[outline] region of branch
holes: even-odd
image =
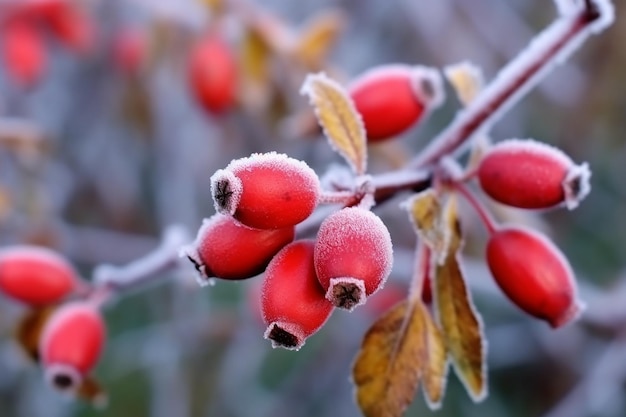
[[[468,107],[460,111],[450,125],[431,141],[429,145],[410,162],[410,168],[421,168],[438,162],[443,156],[460,153],[471,138],[478,133],[485,132],[513,105],[554,69],[555,66],[563,62],[589,37],[602,31],[613,22],[613,6],[609,0],[585,0],[583,5],[582,1],[556,0],[561,16],[533,40],[530,45],[505,67]]]
[[[90,297],[102,303],[109,301],[114,295],[131,291],[138,287],[153,283],[160,278],[162,273],[178,268],[179,264],[179,249],[190,240],[188,233],[182,226],[170,226],[165,232],[160,246],[145,256],[126,265],[121,267],[105,264],[99,265],[95,270],[93,276],[94,288]]]

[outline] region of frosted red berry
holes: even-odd
[[[299,349],[304,343],[307,338],[321,328],[331,314],[333,306],[324,296],[324,292],[316,277],[313,257],[314,249],[314,241],[305,240],[293,242],[281,250],[268,265],[263,283],[261,304],[262,314],[267,327],[264,338],[271,339],[273,347],[281,347],[289,349]]]
[[[224,170],[218,170],[211,178],[211,190],[216,210],[221,213],[231,215],[240,222],[250,227],[264,229],[282,228],[292,226],[306,219],[314,210],[318,203],[320,192],[320,185],[318,176],[305,162],[272,152],[263,154],[254,154],[250,157],[234,160]]]
[[[547,321],[552,327],[561,327],[577,317],[582,309],[582,303],[578,300],[575,279],[571,268],[567,260],[555,245],[545,237],[535,232],[517,227],[506,227],[497,231],[491,236],[487,248],[487,263],[497,283],[510,300],[528,314]]]
[[[149,40],[145,33],[137,29],[125,29],[116,35],[113,44],[113,58],[116,66],[125,74],[137,74],[146,63],[149,52]]]
[[[189,59],[189,79],[190,89],[204,109],[211,113],[220,114],[232,108],[235,102],[237,89],[237,68],[235,59],[228,44],[217,33],[210,33],[200,40],[192,48]]]
[[[590,190],[589,181],[590,174],[587,164],[575,165],[571,159],[560,150],[549,145],[532,140],[523,140],[514,139],[501,142],[493,146],[486,154],[480,164],[478,171],[478,178],[484,192],[496,201],[506,205],[520,208],[533,209],[548,208],[564,204],[570,209],[574,209]]]
[[[438,72],[433,69],[417,66],[412,67],[407,65],[386,65],[369,70],[354,80],[348,88],[351,97],[357,110],[362,117],[369,142],[380,141],[399,135],[421,120],[429,110],[440,105],[443,100],[443,90],[441,78]]]
[[[42,306],[57,303],[72,293],[81,285],[79,277],[74,269],[65,258],[53,251],[42,247],[30,246],[15,246],[0,250],[0,290],[7,296],[24,303],[35,306]]]
[[[359,207],[350,207],[338,211],[327,217],[322,223],[318,232],[315,248],[315,268],[320,283],[326,292],[326,296],[335,306],[351,310],[358,305],[363,304],[366,298],[382,286],[390,273],[393,261],[392,241],[389,232],[381,219],[370,211]]]
[[[46,378],[53,386],[62,390],[72,390],[77,388],[83,379],[94,367],[99,359],[105,343],[106,335],[105,325],[100,312],[96,307],[85,302],[73,302],[60,307],[45,326],[40,343],[39,351]]]
[[[279,229],[254,229],[239,223],[230,216],[217,214],[205,220],[194,243],[188,247],[183,249],[182,253],[192,261],[199,271],[201,283],[206,283],[208,278],[214,277],[232,280],[246,279],[262,273],[274,255],[286,245],[292,241],[295,235],[295,227],[291,226]]]
[[[0,36],[3,58],[3,62],[8,72],[16,82],[24,86],[30,87],[40,79],[45,69],[47,59],[45,50],[43,40],[34,25],[20,20],[16,20],[3,27]]]
[[[88,18],[69,2],[63,1],[61,2],[53,2],[46,12],[45,19],[45,23],[50,30],[57,39],[66,46],[75,52],[80,53],[84,53],[90,51],[95,44],[95,28],[92,22]]]

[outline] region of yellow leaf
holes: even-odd
[[[39,362],[39,344],[44,326],[56,308],[57,307],[45,307],[28,311],[24,317],[19,321],[16,329],[15,336],[17,342],[29,358],[34,362]]]
[[[441,402],[445,391],[447,368],[447,351],[443,335],[441,331],[434,322],[430,314],[424,305],[420,303],[420,308],[424,309],[422,314],[425,323],[424,330],[424,338],[425,354],[426,358],[423,364],[423,373],[422,377],[424,394],[428,404],[431,409],[437,409],[441,406]]]
[[[459,259],[462,242],[461,230],[457,214],[456,202],[455,198],[450,198],[446,206],[445,213],[446,224],[451,234],[449,252],[443,264],[435,266],[435,277],[434,296],[439,320],[448,349],[453,360],[454,367],[457,374],[474,401],[480,401],[486,397],[486,371],[485,357],[486,353],[481,321],[472,303],[470,294],[465,283]]]
[[[449,238],[450,235],[444,222],[442,206],[438,193],[430,188],[411,197],[404,206],[408,210],[410,218],[418,235],[422,240],[431,250],[437,263],[440,264],[445,260],[448,248]]]
[[[466,106],[475,99],[475,98],[482,89],[484,84],[484,81],[481,69],[477,66],[469,62],[463,62],[461,63],[449,66],[444,71],[447,78],[453,87],[461,103]]]
[[[344,89],[336,82],[322,73],[308,75],[301,90],[302,94],[308,95],[319,122],[332,147],[347,160],[358,176],[366,172],[367,156],[366,137],[363,122],[351,99]]]
[[[353,379],[356,386],[356,397],[358,405],[366,417],[400,417],[413,399],[418,387],[421,370],[425,355],[424,344],[424,311],[419,302],[410,303],[406,300],[394,307],[377,321],[369,330],[365,336],[353,369]]]
[[[344,14],[336,10],[328,10],[316,15],[307,22],[297,39],[292,52],[294,58],[310,71],[317,71],[321,69],[330,49],[335,43],[338,36],[345,27],[346,20]]]
[[[246,92],[241,95],[241,100],[250,107],[255,108],[262,108],[269,100],[269,96],[271,89],[271,85],[269,63],[272,53],[270,48],[258,31],[251,27],[245,31],[240,50],[240,67],[244,84],[241,90]]]

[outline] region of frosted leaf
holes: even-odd
[[[465,61],[460,63],[448,66],[444,70],[444,74],[448,80],[453,86],[461,103],[465,106],[469,104],[480,92],[484,85],[484,77],[481,68],[469,61]]]
[[[351,98],[342,86],[322,73],[308,75],[303,84],[300,93],[309,97],[310,103],[314,107],[316,116],[332,148],[344,158],[358,176],[365,173],[367,168],[367,153],[366,134],[363,121]]]

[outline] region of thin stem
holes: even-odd
[[[319,198],[319,204],[346,204],[355,200],[355,193],[351,191],[323,191]]]
[[[478,133],[486,131],[518,100],[547,75],[555,66],[571,55],[578,45],[592,34],[601,31],[611,22],[612,5],[608,2],[603,2],[602,7],[597,3],[604,0],[588,0],[578,13],[565,15],[556,20],[533,40],[531,44],[503,69],[498,75],[479,95],[469,106],[459,112],[452,123],[431,141],[429,145],[410,162],[409,166],[413,168],[422,168],[435,163],[444,156],[461,152],[465,144]]]
[[[493,235],[497,231],[499,227],[498,225],[484,206],[468,188],[464,184],[458,183],[453,184],[454,189],[460,193],[469,203],[475,210],[479,216],[483,223],[487,229],[489,235]]]
[[[179,226],[172,226],[165,231],[163,239],[159,247],[143,257],[121,267],[105,264],[98,266],[94,272],[94,289],[90,297],[97,300],[96,302],[102,304],[121,292],[127,292],[144,285],[155,282],[162,273],[178,267],[180,247],[190,240],[185,229]]]

